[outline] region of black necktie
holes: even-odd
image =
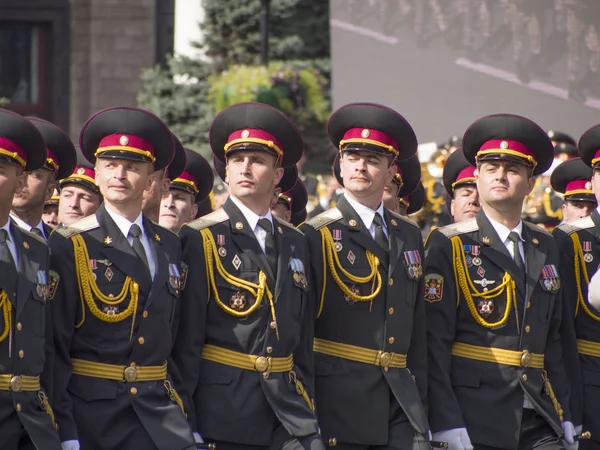
[[[265,251],[269,265],[270,265],[274,275],[276,276],[277,266],[277,256],[275,246],[275,241],[273,233],[273,226],[270,220],[266,218],[263,218],[258,221],[259,226],[266,231],[265,247]]]
[[[135,252],[138,256],[143,262],[147,268],[150,273],[149,265],[146,253],[140,239],[141,235],[141,228],[137,224],[133,224],[130,229],[129,234],[133,237],[133,242],[132,246]]]
[[[520,239],[518,234],[513,231],[509,233],[508,239],[513,243],[513,258],[515,262],[525,277],[526,271],[524,262],[520,252],[518,243]]]
[[[381,215],[379,213],[375,213],[373,221],[375,225],[375,235],[374,233],[375,242],[383,249],[387,252],[389,249],[389,243],[383,229],[383,224]]]
[[[46,240],[46,239],[43,233],[39,228],[35,227],[31,229],[31,232],[44,240]]]

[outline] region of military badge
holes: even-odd
[[[97,260],[95,259],[90,259],[90,266],[91,270],[96,270],[97,268]]]
[[[542,269],[542,274],[541,283],[545,291],[554,292],[560,289],[560,279],[555,265],[544,265]]]
[[[591,263],[593,260],[593,256],[591,252],[592,249],[590,241],[584,241],[582,242],[582,246],[584,253],[584,261],[587,263]]]
[[[341,230],[337,229],[333,229],[332,232],[333,238],[335,242],[334,247],[337,252],[341,251],[343,247],[341,242],[340,242],[342,238],[342,234]]]
[[[155,234],[154,237],[157,242],[160,242],[161,240],[160,236],[157,234]]]
[[[472,259],[472,264],[476,266],[480,266],[482,263],[482,261],[479,255],[480,255],[480,246],[476,245],[473,245],[471,249]]]
[[[36,283],[36,292],[39,297],[46,299],[48,292],[47,284],[48,284],[46,272],[42,270],[38,270],[36,276],[35,285]]]
[[[478,311],[480,315],[481,316],[485,318],[486,318],[492,314],[494,310],[494,304],[493,299],[480,299],[478,303]]]
[[[352,293],[356,295],[358,295],[360,294],[360,290],[359,286],[355,285],[347,285],[347,286]],[[344,299],[349,305],[352,305],[356,302],[350,296],[346,295],[345,294]]]
[[[307,284],[307,280],[305,272],[303,262],[299,259],[293,257],[290,261],[290,267],[293,272],[293,279],[295,284],[300,287],[306,290]]]
[[[60,277],[57,272],[51,270],[51,271],[48,272],[49,279],[48,288],[48,299],[50,299],[54,298],[55,293],[59,283]]]
[[[490,245],[491,241],[489,237],[485,236],[486,237],[482,237],[481,242],[486,245]]]
[[[110,267],[108,266],[105,271],[104,274],[106,278],[109,282],[111,281],[114,275],[114,274]]]
[[[176,264],[169,264],[169,282],[172,288],[177,290],[180,289],[181,284],[180,277],[180,273]]]
[[[427,302],[433,303],[441,301],[443,296],[443,287],[444,279],[441,275],[437,274],[428,274],[425,276],[424,291],[424,298]]]
[[[104,306],[103,307],[103,311],[106,315],[111,316],[118,314],[119,310],[119,307],[115,305],[106,305]]]
[[[230,299],[230,307],[235,310],[239,311],[245,308],[246,304],[247,304],[245,295],[239,291],[237,291]]]
[[[236,254],[233,259],[232,262],[232,263],[237,271],[238,271],[242,264],[242,262],[238,255]]]
[[[484,289],[489,285],[493,284],[497,281],[493,280],[489,280],[485,278],[480,279],[482,280],[474,280],[474,284],[475,283],[482,286]]]
[[[108,245],[112,244],[112,238],[110,236],[106,236],[103,241],[106,245]]]
[[[482,267],[478,267],[477,270],[477,274],[482,278],[484,277],[486,272],[484,268]]]
[[[227,255],[227,251],[224,247],[225,243],[225,236],[221,234],[217,234],[217,241],[218,247],[219,245],[218,252],[219,256],[224,257]]]
[[[186,282],[188,273],[188,267],[186,263],[182,262],[181,265],[180,289],[182,290],[185,289]]]
[[[350,263],[351,264],[353,265],[356,259],[356,258],[353,252],[350,250],[348,253],[347,258]]]
[[[411,279],[419,279],[422,274],[422,265],[421,256],[418,250],[413,250],[404,252],[404,256],[408,271],[408,274]]]

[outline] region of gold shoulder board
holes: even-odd
[[[316,230],[318,230],[329,224],[338,220],[342,218],[342,214],[336,206],[322,213],[307,221],[306,224],[310,226]]]
[[[471,232],[478,230],[477,222],[475,218],[453,224],[442,227],[437,230],[449,238],[454,236]]]
[[[92,229],[100,227],[99,226],[95,213],[91,215],[77,221],[66,227],[58,227],[53,231],[66,238],[69,238],[73,236]]]
[[[567,223],[562,224],[558,226],[560,230],[569,235],[580,230],[585,229],[593,228],[595,226],[593,221],[591,217],[587,216],[587,217],[583,218]]]
[[[198,231],[216,224],[221,223],[225,221],[229,218],[226,212],[221,208],[207,215],[194,220],[184,225]]]

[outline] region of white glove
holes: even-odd
[[[199,444],[204,443],[203,439],[200,434],[201,433],[195,432],[193,434],[196,444]]]
[[[80,450],[80,444],[78,440],[69,440],[61,443],[62,450]]]
[[[468,435],[466,428],[457,428],[433,433],[433,440],[440,441],[448,443],[448,450],[473,450],[473,446]]]
[[[600,271],[596,271],[596,272],[592,277],[589,283],[588,288],[588,300],[589,304],[593,306],[596,310],[600,310]]]
[[[564,433],[563,440],[562,439],[565,450],[577,450],[579,443],[574,441],[574,436],[577,434],[573,425],[570,421],[566,421],[561,424]]]

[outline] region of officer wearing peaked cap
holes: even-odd
[[[47,158],[46,144],[38,131],[29,121],[14,113],[0,109],[0,165],[2,172],[0,183],[0,307],[3,317],[0,334],[0,419],[2,426],[0,437],[0,448],[8,450],[27,450],[38,449],[61,450],[61,445],[57,434],[53,412],[48,400],[51,395],[52,370],[54,359],[51,313],[47,300],[49,291],[52,287],[48,273],[49,253],[44,240],[18,227],[8,214],[15,190],[22,188],[25,182],[23,172],[35,170],[43,166]]]
[[[299,178],[292,188],[278,194],[276,202],[271,208],[272,214],[296,226],[291,218],[306,210],[306,206],[308,201],[308,195],[305,187],[303,183]]]
[[[596,198],[592,190],[592,185],[591,180],[593,176],[593,170],[584,163],[579,157],[563,161],[553,172],[550,179],[553,190],[562,195],[564,201],[562,207],[563,217],[565,222],[569,222],[589,216],[597,206]]]
[[[269,106],[255,103],[241,103],[228,107],[217,115],[212,124],[209,137],[211,147],[216,157],[225,164],[230,196],[221,209],[183,226],[179,232],[183,249],[183,259],[189,269],[184,283],[183,302],[185,307],[173,356],[185,383],[185,393],[195,407],[188,416],[197,440],[215,444],[220,449],[270,448],[275,449],[323,448],[314,411],[314,391],[313,355],[311,346],[314,311],[309,290],[307,245],[303,234],[286,222],[272,215],[271,210],[274,189],[280,181],[286,168],[295,165],[302,153],[303,141],[295,126],[279,111]]]
[[[402,197],[398,199],[399,208],[398,213],[403,216],[407,217],[413,214],[417,213],[423,208],[425,201],[425,190],[423,184],[419,183],[413,192],[406,196]]]
[[[426,398],[426,344],[422,273],[422,240],[417,224],[384,208],[382,198],[385,184],[391,182],[398,170],[395,159],[409,160],[417,151],[417,140],[411,125],[396,112],[382,105],[362,103],[343,106],[331,116],[328,127],[329,137],[340,153],[340,174],[346,190],[335,207],[314,217],[300,227],[307,237],[311,254],[312,294],[317,303],[314,346],[315,360],[317,413],[325,442],[343,448],[365,448],[373,446],[402,449],[427,449],[428,426],[424,405]],[[403,181],[410,174],[403,169]]]
[[[558,249],[550,234],[538,227],[521,220],[522,202],[534,185],[533,175],[545,172],[553,160],[552,144],[544,131],[528,119],[519,116],[500,114],[479,119],[470,126],[463,138],[464,153],[469,163],[476,165],[481,209],[474,218],[436,230],[430,235],[426,245],[425,278],[429,364],[428,398],[431,405],[429,416],[434,439],[448,442],[450,450],[459,450],[475,448],[494,449],[561,449],[560,437],[564,437],[570,445],[574,445],[574,429],[569,399],[569,388],[561,349],[566,346],[560,335],[562,296]]]
[[[51,293],[57,358],[54,379],[54,393],[59,434],[65,449],[119,450],[123,449],[188,450],[196,448],[174,380],[177,372],[169,358],[178,324],[182,283],[181,251],[177,236],[147,219],[142,213],[142,192],[149,186],[152,173],[170,165],[174,150],[172,134],[160,119],[146,111],[134,108],[116,107],[98,112],[86,122],[80,134],[80,146],[83,154],[95,167],[95,177],[105,200],[96,213],[55,231],[50,238],[53,289]]]
[[[58,206],[60,195],[56,187],[51,198],[45,202],[42,217],[43,222],[52,228],[56,228],[59,224],[58,219]]]
[[[161,202],[161,208],[159,220],[160,225],[174,232],[178,232],[184,222],[188,222],[196,218],[198,211],[198,207],[197,203],[208,197],[213,187],[214,177],[212,168],[206,159],[194,150],[185,148],[186,161],[184,170],[175,178],[171,181],[169,192],[162,197]]]
[[[55,186],[55,181],[71,174],[76,163],[76,153],[75,148],[69,137],[57,126],[44,120],[32,117],[27,119],[36,127],[44,139],[48,156],[45,163],[41,168],[28,172],[25,188],[16,194],[12,204],[11,216],[18,226],[26,230],[30,231],[47,240],[53,229],[42,221],[42,217],[45,201],[51,197]]]
[[[82,219],[95,213],[102,202],[102,195],[95,180],[95,173],[94,166],[84,158],[80,151],[77,151],[77,164],[74,169],[72,174],[58,181],[59,192],[58,215],[58,222],[63,226],[67,226],[76,221]]]
[[[561,225],[555,229],[553,233],[559,246],[562,264],[560,269],[564,284],[573,288],[565,290],[565,303],[574,318],[575,333],[583,378],[572,381],[572,389],[583,386],[582,396],[584,400],[583,419],[583,431],[591,431],[591,441],[580,443],[580,449],[592,449],[600,446],[600,419],[597,413],[597,405],[600,400],[595,381],[597,373],[600,368],[600,328],[598,324],[600,317],[598,309],[590,304],[588,285],[596,273],[600,259],[600,216],[597,207],[589,216]],[[600,125],[596,125],[582,135],[578,144],[579,154],[584,164],[593,171],[590,179],[591,185],[583,184],[586,193],[591,186],[597,201],[600,191]]]
[[[476,168],[467,160],[462,149],[458,149],[449,156],[444,167],[442,179],[445,188],[450,199],[449,210],[454,219],[455,223],[474,218],[480,207],[475,175]]]

